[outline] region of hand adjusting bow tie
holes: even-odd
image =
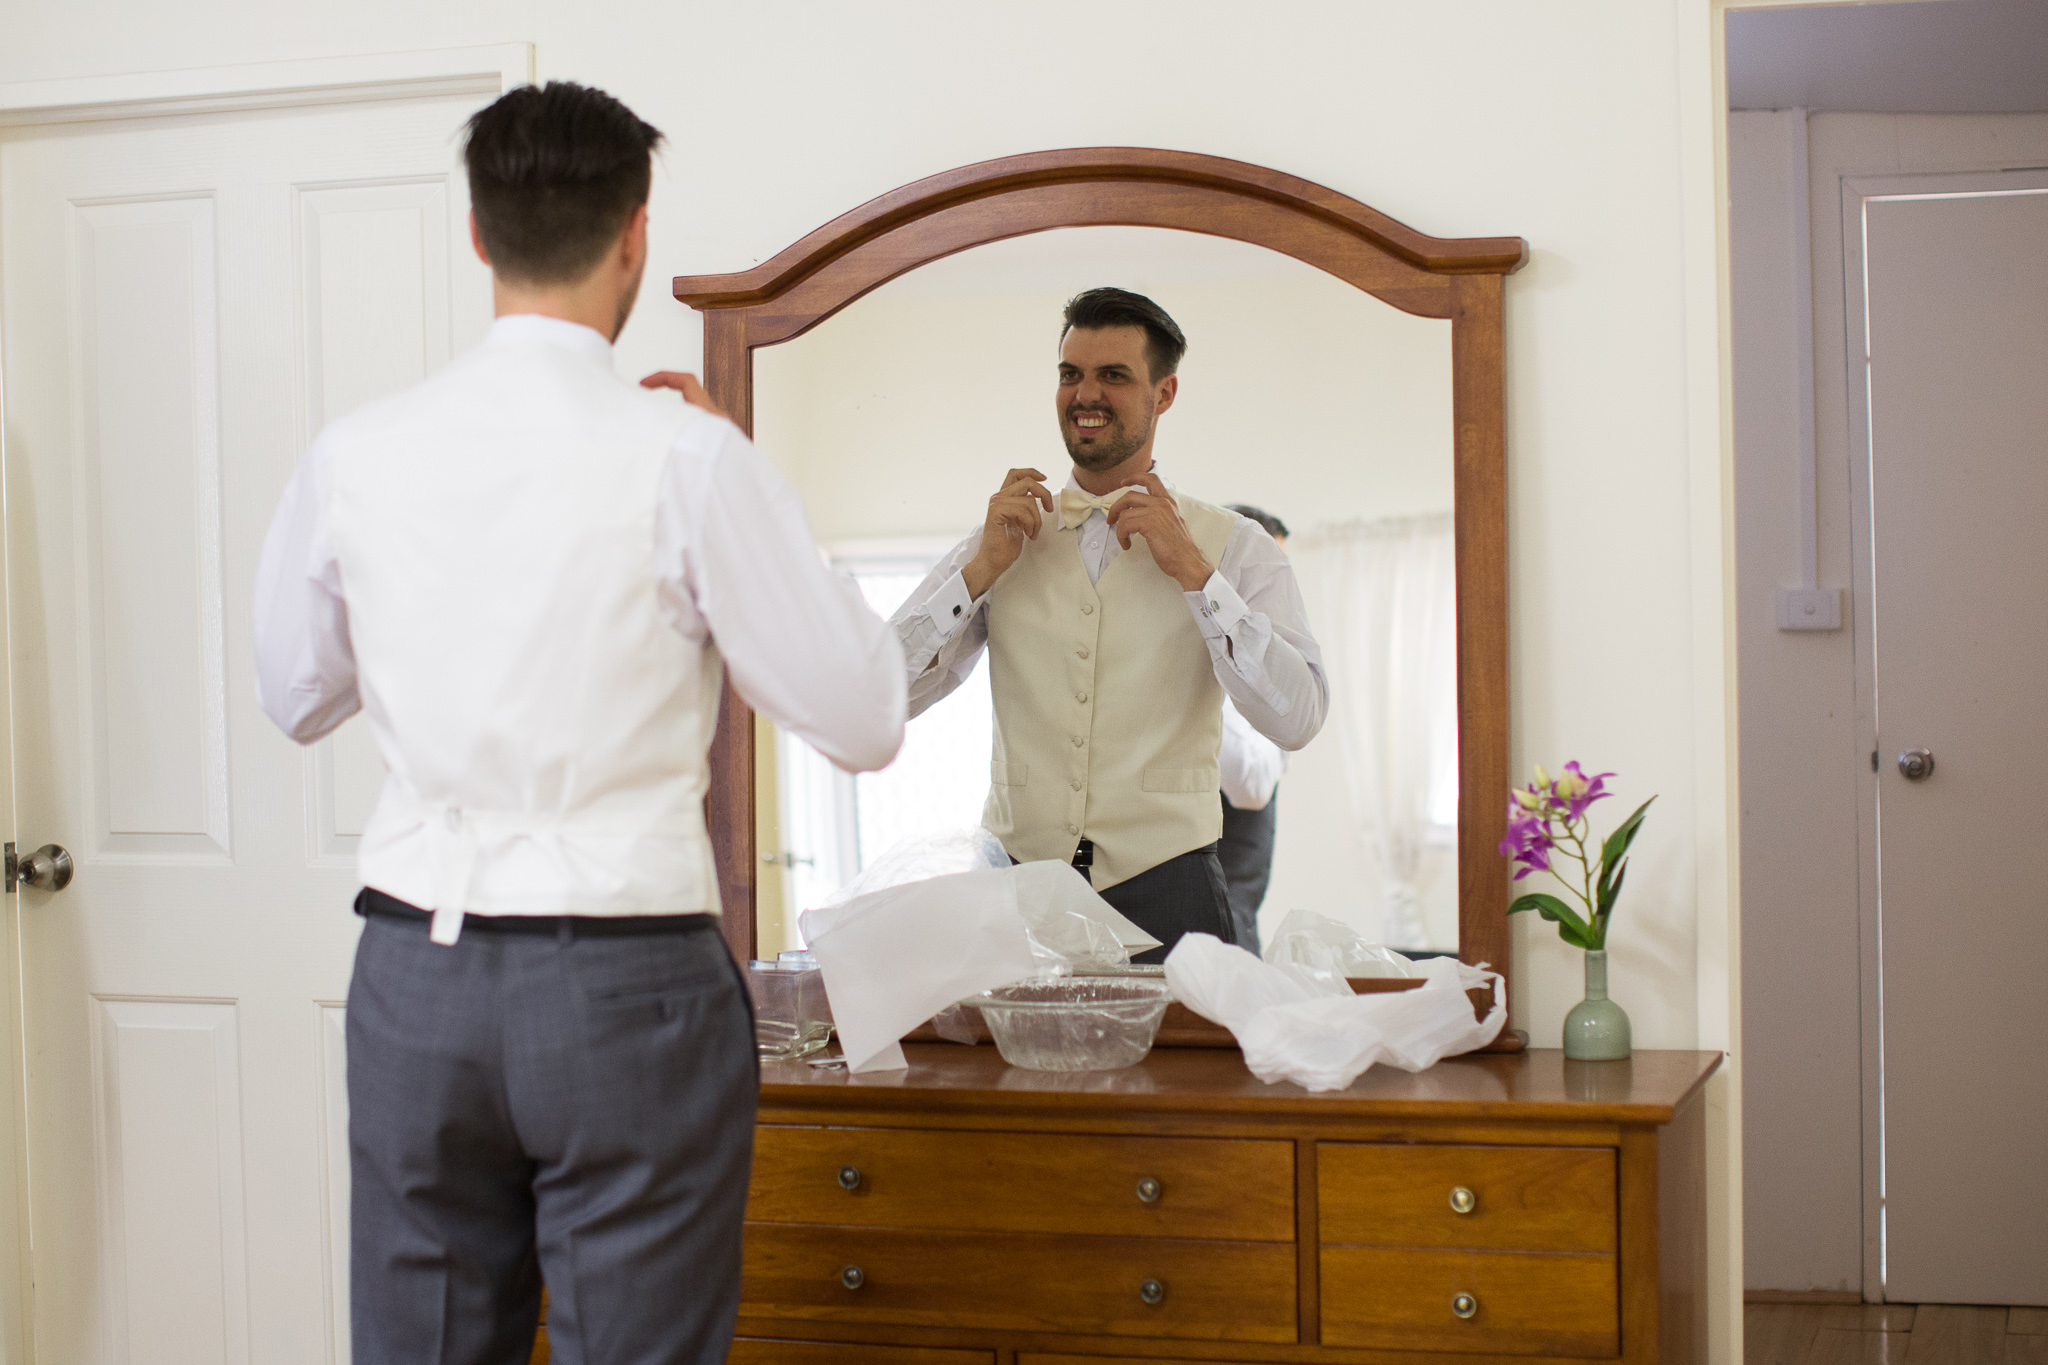
[[[1091,495],[1080,489],[1069,487],[1061,490],[1058,503],[1061,520],[1061,529],[1077,528],[1093,509],[1101,509],[1105,511],[1126,494],[1145,490],[1127,485],[1100,497]]]

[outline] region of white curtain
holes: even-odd
[[[1381,872],[1382,941],[1394,946],[1426,944],[1416,879],[1430,827],[1456,821],[1455,569],[1451,517],[1439,515],[1321,526],[1303,538],[1303,558],[1316,560],[1322,619],[1317,624],[1331,691],[1331,713],[1356,826]]]

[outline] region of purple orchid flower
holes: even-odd
[[[1612,794],[1604,790],[1604,781],[1617,774],[1608,772],[1587,778],[1577,760],[1566,763],[1564,773],[1552,785],[1557,796],[1563,799],[1565,820],[1575,822],[1582,818],[1586,809],[1594,802]]]
[[[1513,879],[1518,882],[1537,871],[1557,877],[1567,895],[1581,904],[1583,912],[1551,894],[1530,894],[1519,897],[1508,908],[1508,914],[1537,909],[1544,919],[1555,922],[1567,942],[1586,949],[1603,949],[1610,915],[1622,886],[1628,851],[1651,803],[1646,801],[1603,843],[1591,829],[1586,814],[1592,804],[1611,795],[1604,786],[1614,772],[1587,775],[1578,761],[1569,761],[1554,779],[1541,767],[1534,769],[1534,780],[1524,787],[1511,788],[1506,833],[1497,850],[1518,865]]]
[[[1509,804],[1507,836],[1498,847],[1499,854],[1513,859],[1521,865],[1514,878],[1518,881],[1535,871],[1550,871],[1549,852],[1556,845],[1550,833],[1546,816],[1524,806],[1517,800]]]

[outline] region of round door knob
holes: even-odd
[[[842,1286],[849,1290],[857,1290],[863,1286],[865,1279],[863,1271],[856,1265],[848,1265],[840,1271],[839,1279]]]
[[[1897,760],[1899,770],[1908,780],[1917,782],[1924,780],[1934,771],[1935,765],[1934,757],[1930,751],[1924,748],[1916,748],[1900,753]]]
[[[1158,1202],[1163,1195],[1163,1185],[1157,1178],[1148,1176],[1140,1179],[1136,1186],[1136,1195],[1141,1202],[1149,1204]]]
[[[50,891],[60,891],[70,884],[74,870],[74,859],[64,847],[48,843],[28,856],[19,866],[18,877],[23,884]]]
[[[1476,1196],[1470,1188],[1461,1185],[1453,1187],[1449,1196],[1449,1204],[1454,1212],[1461,1215],[1470,1214],[1476,1207]]]
[[[856,1166],[849,1165],[841,1167],[837,1176],[838,1182],[841,1188],[850,1192],[856,1190],[861,1186],[863,1179],[862,1174]]]
[[[1461,1292],[1453,1296],[1451,1303],[1451,1309],[1455,1317],[1462,1319],[1472,1319],[1478,1311],[1478,1302],[1472,1294]]]
[[[1142,1301],[1149,1305],[1156,1305],[1162,1302],[1166,1294],[1166,1288],[1162,1281],[1155,1279],[1145,1279],[1139,1287],[1139,1295]]]

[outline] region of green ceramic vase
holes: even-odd
[[[1632,1046],[1630,1022],[1624,1010],[1609,998],[1607,992],[1607,953],[1603,950],[1588,950],[1585,954],[1585,998],[1569,1012],[1565,1021],[1563,1043],[1565,1056],[1570,1059],[1591,1061],[1625,1059],[1631,1055]]]

